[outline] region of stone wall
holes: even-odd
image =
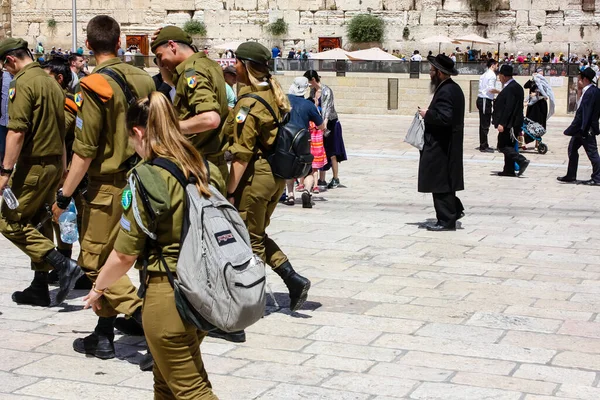
[[[1,0],[0,7],[0,38],[7,37],[11,35],[11,0]]]
[[[203,21],[207,24],[208,38],[199,39],[199,44],[216,44],[224,41],[257,39],[268,45],[280,44],[287,48],[317,48],[318,38],[326,36],[341,36],[346,46],[345,24],[356,14],[370,12],[383,18],[387,27],[384,47],[410,52],[414,49],[437,51],[437,45],[425,45],[419,41],[425,37],[440,34],[452,36],[475,32],[501,44],[501,51],[515,52],[519,50],[567,52],[567,42],[571,43],[573,51],[581,52],[593,47],[600,38],[600,0],[498,0],[498,9],[494,11],[472,11],[468,0],[149,0],[78,0],[79,43],[84,44],[84,26],[94,15],[105,13],[114,16],[122,25],[124,33],[150,33],[158,26],[166,24],[182,25],[191,18]],[[47,46],[71,48],[71,0],[12,0],[12,33],[33,42],[42,41]],[[282,17],[289,25],[289,33],[282,38],[269,37],[264,26]],[[401,38],[405,25],[410,32],[408,41]],[[56,28],[50,29],[47,22],[51,17],[57,21]],[[542,42],[534,44],[537,32],[542,33]],[[494,50],[497,46],[475,46],[487,51]],[[448,45],[442,51],[450,51],[455,45]],[[8,0],[3,0],[3,11]],[[7,22],[3,15],[3,25]]]

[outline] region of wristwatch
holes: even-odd
[[[62,188],[58,190],[56,197],[56,203],[59,208],[63,210],[67,209],[71,201],[72,197],[68,197],[63,195],[63,192]]]
[[[4,175],[11,176],[14,170],[14,168],[12,169],[7,169],[2,166],[0,166],[0,175]]]

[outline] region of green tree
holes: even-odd
[[[200,21],[194,20],[189,20],[191,21],[187,21],[184,25],[183,30],[190,35],[193,35],[206,36],[207,31],[204,23]]]
[[[368,14],[360,14],[352,18],[347,28],[347,32],[350,42],[356,43],[367,42],[382,42],[384,38],[385,28],[385,23],[381,18]]]

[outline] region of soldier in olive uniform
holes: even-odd
[[[130,90],[136,97],[145,97],[155,89],[152,78],[142,70],[124,63],[116,56],[120,43],[120,28],[117,22],[109,16],[101,15],[90,20],[87,27],[87,43],[98,63],[94,73],[80,80],[80,90],[74,96],[79,109],[75,124],[75,136],[71,168],[63,186],[57,196],[57,203],[52,207],[56,220],[67,206],[77,187],[87,172],[89,180],[83,208],[80,261],[89,279],[94,282],[111,252],[119,230],[118,226],[122,211],[120,204],[126,183],[126,176],[134,151],[130,145],[125,124],[126,111],[128,107],[126,91]],[[114,329],[117,314],[123,314],[134,317],[130,321],[141,323],[141,302],[131,281],[126,275],[113,284],[102,299],[102,306],[96,312],[99,317],[94,333],[84,338],[76,339],[73,344],[75,351],[106,359],[115,357],[114,344]],[[123,81],[123,89],[118,82]]]
[[[264,99],[279,115],[290,110],[289,100],[282,90],[279,84],[271,75],[267,64],[271,57],[270,50],[255,42],[248,42],[241,45],[236,52],[236,68],[238,81],[247,85],[239,92],[239,100],[227,119],[223,128],[224,134],[229,137],[233,137],[234,143],[229,149],[233,156],[233,160],[227,187],[227,197],[237,208],[249,231],[254,253],[261,257],[283,280],[289,291],[291,311],[297,311],[305,301],[310,287],[310,281],[295,272],[287,257],[278,246],[266,233],[270,218],[284,190],[285,180],[276,178],[273,174],[265,153],[273,147],[278,130],[271,114],[257,99],[242,97],[246,94],[252,93]]]
[[[168,26],[161,29],[152,43],[151,47],[160,63],[173,73],[173,82],[176,88],[176,93],[173,104],[179,116],[182,131],[184,135],[189,135],[191,142],[209,163],[211,184],[225,193],[225,183],[228,177],[228,167],[224,157],[224,153],[228,145],[227,140],[221,132],[222,123],[227,116],[229,111],[224,77],[220,65],[206,56],[203,52],[195,52],[191,37],[178,27]]]
[[[14,75],[9,90],[9,120],[5,154],[0,169],[0,193],[9,185],[20,205],[12,211],[4,202],[0,214],[0,232],[31,258],[34,278],[30,286],[24,290],[13,293],[12,300],[18,303],[48,307],[51,303],[48,288],[48,272],[52,267],[58,271],[60,288],[56,297],[56,304],[60,303],[66,298],[72,282],[81,272],[77,264],[57,251],[51,238],[53,233],[50,221],[42,225],[39,232],[35,227],[47,214],[46,207],[52,203],[66,161],[64,151],[64,95],[58,83],[42,70],[27,48],[27,42],[21,39],[10,38],[0,42],[0,60],[7,71]]]
[[[143,321],[146,340],[155,360],[153,371],[155,399],[202,400],[216,400],[201,357],[200,345],[206,334],[181,318],[176,306],[174,294],[168,275],[161,265],[157,250],[153,249],[146,253],[146,246],[149,238],[146,232],[156,235],[166,265],[173,274],[177,274],[177,261],[179,257],[182,226],[185,213],[186,192],[176,178],[163,168],[147,163],[140,163],[134,169],[137,175],[130,177],[131,187],[126,193],[118,237],[111,255],[102,269],[94,287],[84,299],[87,307],[93,306],[95,310],[106,291],[136,263],[136,268],[141,268],[143,259],[147,257],[147,285],[144,302]],[[201,156],[180,132],[176,114],[166,97],[158,92],[153,92],[148,99],[141,99],[128,110],[127,123],[137,153],[145,160],[152,160],[159,156],[177,160],[178,166],[186,177],[196,177],[196,185],[201,195],[210,196],[207,178],[207,171]],[[150,215],[140,196],[139,187],[144,186],[154,218]],[[162,143],[174,143],[168,147]],[[134,201],[138,207],[131,206]]]

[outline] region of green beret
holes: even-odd
[[[237,59],[247,60],[255,62],[259,64],[266,64],[271,58],[271,52],[264,46],[259,43],[255,42],[245,42],[239,46],[235,54]]]
[[[5,57],[4,56],[8,53],[15,50],[22,49],[28,49],[28,44],[25,40],[18,38],[8,38],[0,41],[0,59]]]
[[[167,26],[162,28],[156,39],[152,42],[151,47],[153,54],[157,48],[165,44],[169,41],[180,42],[191,46],[193,43],[191,36],[186,33],[180,28],[176,26]]]

